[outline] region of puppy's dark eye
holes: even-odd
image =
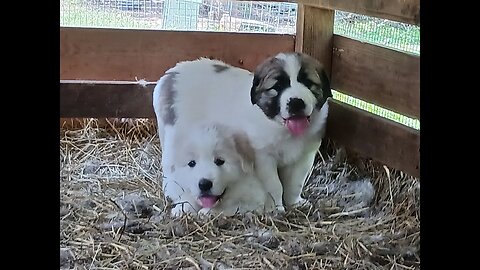
[[[276,78],[277,82],[276,81],[275,85],[271,88],[276,90],[278,91],[281,91],[285,89],[286,88],[290,87],[290,80],[287,74],[286,73],[282,76],[280,76]]]
[[[225,160],[218,158],[217,157],[214,161],[214,163],[218,166],[220,166],[224,164],[225,162]]]
[[[312,89],[312,85],[313,87],[314,85],[318,87],[318,84],[314,82],[310,79],[309,79],[307,74],[303,67],[302,67],[299,72],[297,77],[297,81],[305,85],[307,88]]]
[[[195,167],[196,163],[194,160],[191,160],[188,164],[188,166],[192,168]]]
[[[315,86],[315,84],[312,80],[308,79],[305,79],[303,82],[303,83],[307,88],[311,89],[314,84]]]

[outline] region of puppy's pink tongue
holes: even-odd
[[[199,199],[200,203],[203,208],[212,208],[215,204],[217,202],[218,198],[217,196],[205,195],[207,196],[203,196],[199,197]]]
[[[288,119],[286,119],[286,123],[285,123],[287,127],[294,136],[299,136],[303,134],[305,132],[309,125],[309,121],[308,121],[307,117],[292,117]]]

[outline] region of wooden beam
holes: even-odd
[[[320,61],[323,64],[327,74],[330,79],[331,71],[331,63],[333,43],[333,35],[334,11],[305,5],[299,5],[297,16],[297,37],[294,51],[306,53]]]
[[[364,157],[368,157],[397,169],[401,170],[415,177],[420,177],[420,135],[419,131],[394,122],[359,109],[341,102],[333,100],[330,104],[329,113],[329,117],[327,123],[327,137],[342,145],[358,153]]]
[[[66,80],[99,80],[103,81],[144,79],[148,81],[156,81],[168,68],[172,67],[179,61],[192,60],[202,57],[211,57],[220,59],[232,65],[252,70],[265,59],[280,52],[294,52],[294,36],[290,35],[239,33],[195,32],[149,30],[115,29],[70,28],[60,28],[60,78]]]
[[[332,77],[331,82],[332,88],[347,94],[411,117],[419,119],[420,115],[420,57],[376,46],[340,36],[334,35],[334,52],[332,58]]]
[[[107,82],[97,81],[71,81],[65,80],[60,82],[60,117],[67,118],[108,118],[112,117],[125,118],[154,118],[152,94],[156,83],[148,83],[145,87],[136,82],[117,82],[111,81]]]
[[[303,52],[304,31],[305,17],[305,5],[301,4],[298,4],[297,13],[296,27],[295,46],[295,51],[298,52]]]
[[[420,25],[420,0],[341,0],[298,0],[298,3],[327,9],[344,11],[354,13],[391,20],[416,25]]]

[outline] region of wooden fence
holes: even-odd
[[[419,119],[420,115],[419,56],[377,46],[333,34],[334,11],[339,10],[419,25],[420,0],[298,0],[297,36],[289,35],[242,33],[188,32],[143,30],[74,28],[61,28],[60,109],[60,118],[79,118],[88,117],[99,118],[110,117],[155,118],[152,104],[152,93],[155,83],[165,71],[179,61],[196,59],[201,56],[217,58],[233,65],[251,70],[266,58],[280,52],[297,51],[308,53],[323,62],[331,79],[332,88],[407,116]],[[326,130],[328,137],[365,157],[379,161],[416,177],[420,176],[420,136],[419,131],[337,101],[333,101]],[[149,82],[145,87],[138,84],[136,80],[144,79]]]

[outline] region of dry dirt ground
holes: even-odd
[[[420,269],[420,180],[369,162],[349,162],[344,151],[336,151],[333,145],[320,156],[304,191],[304,196],[312,203],[311,207],[293,209],[282,215],[240,215],[229,218],[218,216],[208,219],[189,216],[172,219],[166,213],[160,182],[162,178],[160,163],[161,151],[154,123],[148,120],[102,121],[86,119],[61,128],[60,173],[60,269]]]

